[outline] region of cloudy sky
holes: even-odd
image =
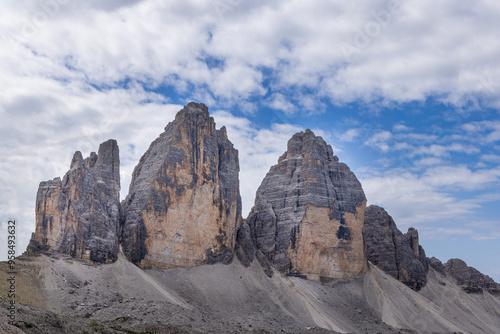
[[[108,138],[118,139],[121,157],[122,199],[127,193],[131,172],[149,145],[189,100],[206,103],[220,128],[223,124],[240,154],[240,178],[245,217],[250,210],[260,181],[286,148],[286,142],[295,132],[310,128],[332,145],[340,160],[346,162],[361,180],[369,203],[385,207],[403,232],[410,226],[418,228],[426,254],[444,261],[457,256],[500,282],[500,116],[500,48],[498,22],[500,2],[491,0],[458,1],[401,0],[385,1],[279,0],[184,0],[180,1],[140,0],[31,0],[22,1],[3,0],[0,15],[0,214],[1,224],[0,245],[5,245],[7,219],[18,219],[18,252],[24,251],[34,227],[34,203],[39,182],[63,175],[68,170],[73,152],[79,149],[86,157]]]

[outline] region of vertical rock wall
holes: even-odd
[[[382,207],[371,205],[366,209],[363,233],[366,249],[366,253],[368,260],[395,278],[399,280],[411,288],[417,291],[426,285],[427,279],[427,274],[429,266],[427,258],[423,249],[419,244],[418,231],[411,227],[405,235],[398,229],[393,219]]]
[[[146,267],[151,266],[165,268],[191,266],[218,262],[227,263],[231,261],[236,240],[236,232],[241,224],[241,203],[238,174],[239,170],[238,153],[229,140],[225,128],[216,131],[214,119],[209,116],[208,109],[205,105],[192,102],[178,113],[174,121],[168,124],[164,131],[150,146],[134,170],[128,196],[123,202],[122,237],[123,251],[130,261]]]
[[[76,152],[72,160],[70,169],[62,180],[58,178],[40,184],[37,195],[36,204],[36,229],[31,238],[27,251],[32,254],[43,253],[62,253],[87,261],[103,263],[113,262],[117,258],[118,250],[118,232],[120,213],[119,195],[120,189],[119,158],[119,151],[116,141],[110,140],[101,144],[97,155],[94,151],[85,161],[80,152]]]

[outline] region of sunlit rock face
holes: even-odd
[[[355,176],[345,164],[339,162],[332,149],[321,137],[317,137],[311,130],[295,134],[289,141],[287,151],[278,159],[278,164],[272,167],[264,179],[257,192],[255,204],[238,235],[238,255],[244,264],[252,261],[254,253],[264,268],[274,267],[280,272],[316,280],[353,277],[364,273],[366,266],[362,234],[366,199],[360,183]]]
[[[122,241],[123,251],[129,260],[144,267],[170,268],[195,266],[205,264],[231,262],[236,240],[236,233],[241,224],[241,202],[238,177],[239,171],[238,152],[228,139],[225,127],[217,131],[214,121],[205,105],[192,102],[178,112],[174,121],[167,125],[164,132],[152,143],[134,170],[128,196],[122,203],[123,212],[122,227]]]
[[[93,152],[90,156],[84,160],[80,152],[76,152],[72,160],[70,169],[62,180],[58,178],[40,183],[36,200],[36,229],[32,236],[27,250],[28,254],[52,254],[57,253],[70,255],[75,258],[90,262],[109,263],[117,259],[118,251],[120,210],[119,195],[120,190],[119,151],[118,146],[115,140],[110,140],[101,144],[97,154]]]

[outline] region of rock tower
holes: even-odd
[[[84,160],[80,151],[74,154],[69,170],[62,179],[56,178],[51,181],[41,182],[37,193],[36,204],[36,229],[32,236],[27,250],[28,254],[51,253],[61,253],[90,262],[107,263],[116,261],[118,252],[118,239],[120,212],[119,194],[120,190],[119,153],[118,146],[115,140],[109,140],[100,145],[98,153],[92,152],[90,156]]]
[[[204,105],[191,102],[176,115],[175,120],[167,125],[164,132],[152,143],[134,170],[128,196],[122,203],[123,216],[122,221],[122,244],[124,253],[130,261],[144,267],[172,268],[214,263],[228,263],[232,260],[236,239],[236,231],[241,227],[241,200],[239,190],[239,169],[238,152],[228,139],[225,127],[217,131],[213,118],[209,116],[208,108]]]
[[[257,191],[254,207],[238,235],[238,255],[244,264],[252,261],[255,255],[269,275],[271,265],[280,272],[316,280],[344,278],[360,275],[366,270],[366,263],[362,234],[366,199],[360,183],[350,169],[335,156],[330,145],[311,131],[307,130],[296,134],[289,140],[287,151],[279,158],[278,163],[270,169]]]
[[[365,221],[363,232],[368,260],[395,278],[399,280],[411,288],[417,291],[426,285],[429,266],[425,251],[419,243],[418,231],[411,227],[405,235],[399,230],[391,216],[381,207],[375,205],[371,205],[366,208]]]

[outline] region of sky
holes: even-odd
[[[206,103],[219,128],[226,125],[229,138],[239,151],[241,192],[244,218],[250,212],[260,182],[285,149],[291,135],[309,128],[326,140],[360,180],[369,203],[385,207],[403,233],[410,227],[417,228],[426,253],[443,261],[459,257],[500,283],[500,112],[500,48],[498,22],[500,3],[492,0],[456,1],[403,0],[307,1],[184,0],[180,1],[140,0],[35,0],[5,0],[0,13],[0,241],[0,260],[6,259],[7,220],[17,219],[17,253],[23,252],[35,227],[35,200],[39,182],[64,176],[75,150],[87,156],[109,138],[117,139],[120,148],[122,200],[126,195],[133,169],[148,147],[181,108],[190,101]]]

